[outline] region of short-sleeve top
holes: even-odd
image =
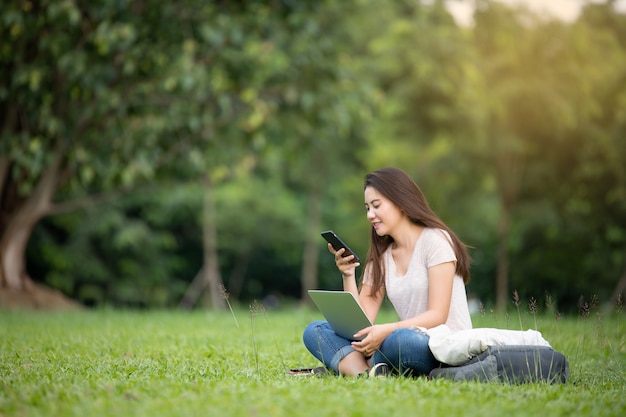
[[[385,274],[385,285],[386,293],[400,319],[404,320],[418,315],[428,310],[428,268],[447,262],[456,261],[456,257],[448,233],[440,229],[424,228],[416,244],[406,274],[401,276],[397,272],[390,245],[383,255]],[[471,329],[472,325],[463,278],[455,274],[453,284],[451,303],[446,325],[453,331]],[[366,272],[364,284],[371,284],[371,277]]]

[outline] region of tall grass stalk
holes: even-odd
[[[520,298],[517,290],[513,290],[513,301],[517,311],[520,328],[520,330],[523,330],[523,326],[522,321],[520,307]]]
[[[283,369],[287,370],[288,368],[285,362],[280,344],[279,344],[275,334],[272,330],[272,327],[270,323],[268,318],[267,311],[263,305],[261,304],[262,309],[261,312],[267,325],[268,330],[274,342],[275,347]]]
[[[259,359],[259,355],[256,337],[256,325],[255,327],[256,318],[259,314],[263,314],[265,310],[264,306],[256,300],[254,300],[249,309],[250,313],[251,327],[252,338],[255,363],[257,374],[260,372]]]
[[[534,329],[536,330],[538,329],[537,322],[537,315],[538,307],[537,300],[533,297],[531,297],[528,304],[530,313],[532,314],[534,322]]]
[[[229,301],[229,299],[230,295],[226,289],[221,283],[219,287],[220,296],[224,299],[227,304],[237,327],[238,328],[239,328],[239,324],[237,318]]]

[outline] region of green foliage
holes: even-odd
[[[87,212],[62,216],[43,222],[34,237],[40,252],[28,254],[31,275],[39,274],[39,268],[51,268],[53,272],[46,275],[46,283],[89,305],[109,304],[120,306],[156,307],[176,306],[188,284],[202,266],[201,218],[202,186],[190,184],[166,189],[147,189]],[[299,221],[303,208],[277,181],[247,177],[217,187],[218,213],[218,232],[220,236],[220,263],[226,286],[235,298],[262,298],[270,287],[277,292],[295,298],[299,293],[298,269],[301,262],[302,226]]]
[[[624,52],[611,30],[603,31],[589,24],[585,13],[579,22],[570,25],[523,20],[511,11],[494,3],[477,13],[476,41],[492,106],[491,126],[487,126],[489,148],[484,153],[492,157],[499,192],[505,205],[514,205],[514,235],[509,242],[512,255],[511,285],[529,295],[541,296],[544,291],[555,293],[563,305],[574,305],[578,296],[597,294],[606,300],[624,267],[624,222],[626,207],[621,196],[625,185],[623,171],[624,142],[613,136],[624,127],[614,117],[614,97],[623,95],[625,85],[623,75],[626,65]]]
[[[367,171],[387,165],[403,167],[418,181],[436,212],[473,248],[472,282],[467,289],[488,304],[492,302],[497,261],[497,220],[503,206],[510,208],[512,225],[506,244],[510,254],[511,287],[525,296],[540,297],[549,290],[561,305],[573,306],[581,295],[607,298],[623,270],[626,239],[626,150],[625,17],[606,4],[587,4],[576,23],[546,21],[490,0],[477,1],[476,27],[456,27],[441,2],[394,1],[383,7],[375,0],[287,2],[116,1],[10,1],[0,5],[0,115],[0,162],[11,161],[10,178],[22,197],[28,196],[60,143],[65,146],[61,186],[55,196],[55,208],[71,207],[72,199],[125,189],[127,194],[104,205],[47,219],[36,228],[27,253],[30,275],[88,303],[142,306],[173,306],[202,264],[202,183],[210,177],[216,194],[219,264],[232,298],[246,300],[276,293],[297,297],[303,249],[317,227],[311,202],[320,201],[319,229],[334,229],[362,256],[367,249],[368,225],[362,210],[362,178]],[[337,272],[319,237],[319,286],[337,288]]]
[[[33,2],[9,1],[2,4],[2,44],[0,63],[5,79],[0,93],[3,118],[1,139],[3,154],[13,162],[12,177],[19,180],[21,191],[27,194],[46,166],[55,149],[62,143],[71,161],[67,168],[76,172],[72,188],[109,187],[113,184],[127,185],[141,178],[150,178],[154,175],[152,153],[146,150],[155,146],[153,138],[146,136],[133,138],[133,121],[141,117],[141,90],[146,88],[152,74],[162,71],[169,58],[166,51],[158,49],[158,20],[145,20],[142,11],[123,2],[104,1],[94,2],[89,6],[71,1],[47,1]],[[157,49],[157,53],[151,53],[145,48],[148,43]]]
[[[313,409],[320,416],[400,415],[409,414],[488,416],[527,416],[547,412],[552,415],[617,416],[626,412],[624,369],[626,365],[623,311],[621,316],[576,318],[556,320],[548,315],[531,316],[522,312],[523,325],[536,329],[570,360],[571,380],[565,385],[532,384],[517,386],[404,378],[366,379],[334,377],[292,377],[285,374],[287,368],[317,366],[316,361],[301,344],[301,332],[306,324],[320,316],[318,311],[299,309],[266,311],[257,307],[253,310],[235,309],[239,328],[228,312],[192,313],[157,311],[146,313],[102,310],[98,311],[48,314],[22,312],[0,313],[0,332],[3,338],[0,353],[0,410],[3,415],[66,416],[93,414],[104,416],[133,415],[243,415],[310,416]],[[505,318],[486,315],[475,319],[476,324],[484,327],[505,326]],[[510,328],[520,328],[516,318],[510,322]],[[524,406],[520,406],[520,397],[525,399]]]
[[[180,218],[183,214],[194,215],[199,204],[177,204],[175,215],[167,214],[150,193],[140,194],[82,213],[60,216],[53,222],[45,222],[36,231],[34,238],[38,243],[39,253],[28,253],[31,274],[39,274],[39,268],[51,268],[52,272],[47,274],[45,283],[88,305],[109,305],[144,307],[172,306],[179,301],[190,277],[194,276],[199,268],[201,253],[197,247],[199,238],[192,223],[181,227]],[[99,221],[93,222],[95,216]]]

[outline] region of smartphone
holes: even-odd
[[[296,376],[305,376],[320,375],[322,376],[330,373],[331,372],[324,367],[318,367],[316,368],[293,368],[286,371],[287,375]]]
[[[345,257],[351,255],[355,256],[353,262],[360,263],[360,260],[354,251],[351,250],[332,230],[328,230],[321,233],[325,240],[332,245],[335,250],[338,250],[344,247],[345,251],[342,256]]]
[[[294,368],[287,371],[288,376],[289,375],[296,376],[307,376],[314,375],[314,368]]]

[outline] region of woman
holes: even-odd
[[[386,294],[399,316],[399,321],[367,327],[357,333],[354,340],[347,340],[335,334],[326,321],[317,321],[308,325],[304,332],[303,340],[307,349],[329,369],[339,374],[353,376],[367,373],[371,376],[391,372],[416,376],[425,375],[439,365],[428,348],[428,335],[416,329],[435,327],[444,323],[453,330],[464,330],[472,327],[464,285],[469,281],[469,258],[466,247],[430,208],[421,190],[405,172],[396,168],[384,168],[366,175],[364,187],[365,210],[372,226],[370,244],[360,288],[357,286],[355,273],[357,265],[352,255],[343,257],[344,249],[336,251],[329,243],[328,248],[335,257],[336,264],[343,277],[343,288],[355,295],[373,324]]]

